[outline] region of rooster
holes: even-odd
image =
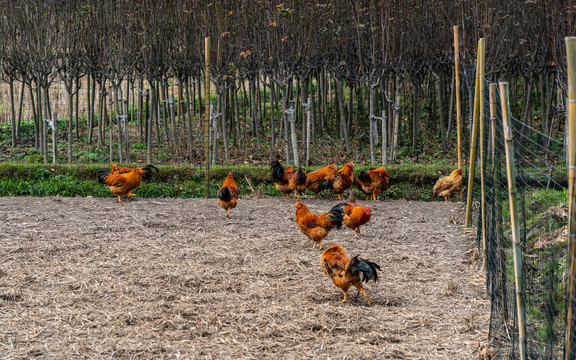
[[[302,233],[309,237],[314,243],[313,248],[315,248],[317,243],[319,243],[319,248],[322,249],[322,240],[327,236],[331,229],[336,228],[341,228],[343,222],[344,210],[341,208],[342,204],[335,205],[328,213],[317,215],[312,213],[304,204],[298,202],[295,204],[296,210],[296,216],[297,224]]]
[[[354,193],[349,189],[349,196],[344,208],[345,215],[343,219],[344,224],[349,228],[353,230],[356,237],[360,231],[360,226],[365,224],[369,222],[371,218],[370,208],[361,206],[356,203]]]
[[[355,183],[358,188],[367,195],[366,201],[372,196],[372,200],[376,200],[376,195],[384,191],[388,188],[389,182],[389,173],[384,167],[380,167],[380,168],[364,171],[355,179]]]
[[[342,194],[353,184],[354,178],[353,171],[354,163],[350,162],[345,164],[342,168],[338,170],[336,175],[335,175],[333,183],[331,187],[331,191],[337,194],[338,199],[342,199]]]
[[[283,194],[283,198],[290,198],[290,193],[295,192],[295,196],[296,200],[299,200],[300,195],[305,191],[307,182],[306,173],[301,169],[295,170],[290,168],[284,169],[278,160],[271,163],[271,172],[276,188]]]
[[[364,296],[369,305],[372,301],[367,296],[362,286],[362,282],[367,282],[372,279],[376,282],[378,279],[378,275],[377,271],[380,270],[380,266],[373,262],[359,258],[358,255],[352,258],[349,258],[345,249],[341,245],[334,244],[325,250],[320,257],[320,262],[324,273],[330,277],[335,286],[341,289],[344,293],[344,297],[343,302],[346,302],[348,289],[354,285]]]
[[[122,202],[121,196],[138,196],[132,192],[140,186],[142,180],[150,178],[152,169],[153,168],[157,170],[153,165],[148,165],[144,168],[133,168],[130,172],[124,173],[113,174],[104,169],[97,170],[98,178],[99,182],[108,185],[112,193],[118,196],[118,202]]]
[[[239,190],[235,181],[232,176],[232,173],[230,172],[224,182],[222,187],[218,190],[218,203],[221,207],[227,211],[226,218],[229,218],[229,214],[231,209],[236,207],[239,195]]]
[[[459,189],[462,183],[462,169],[457,169],[452,171],[450,175],[442,178],[437,181],[433,189],[433,196],[443,196],[445,199],[445,201],[450,201],[450,196]]]
[[[307,188],[315,194],[316,198],[319,198],[318,193],[326,189],[330,189],[333,184],[335,174],[336,174],[336,164],[331,164],[321,169],[311,172],[307,174]]]

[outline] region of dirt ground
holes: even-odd
[[[296,227],[293,202],[279,199],[241,199],[228,220],[215,199],[139,199],[119,204],[112,198],[0,198],[0,358],[33,358],[70,359],[79,358],[318,359],[478,359],[477,346],[486,342],[489,309],[479,264],[469,259],[473,241],[461,228],[462,204],[437,202],[380,201],[358,203],[371,205],[372,220],[355,240],[350,229],[333,230],[324,241],[324,248],[338,242],[352,255],[358,254],[381,265],[380,280],[364,287],[374,303],[370,305],[351,288],[348,303],[341,303],[343,293],[322,273],[319,261],[321,252]],[[314,212],[327,212],[337,201],[307,199],[302,200]]]

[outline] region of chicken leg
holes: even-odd
[[[362,287],[359,287],[360,292],[361,291],[364,296],[366,300],[369,305],[372,303],[372,300],[368,298],[368,297]]]

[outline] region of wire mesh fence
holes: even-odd
[[[484,79],[485,98],[483,124],[479,129],[479,154],[483,155],[484,163],[478,166],[477,176],[483,179],[484,186],[475,188],[474,197],[477,203],[475,214],[477,221],[477,245],[485,261],[487,293],[491,301],[489,344],[495,358],[510,359],[520,358],[520,334],[524,333],[524,342],[527,359],[559,359],[563,357],[566,313],[566,281],[568,261],[566,244],[568,215],[568,183],[564,152],[564,139],[549,136],[539,129],[541,125],[536,121],[528,123],[510,115],[510,131],[505,135],[500,90]],[[522,277],[515,279],[513,241],[509,195],[516,195],[517,201],[517,220],[519,231],[520,266]],[[506,138],[511,139],[513,146],[515,190],[509,194],[506,154]],[[519,322],[518,309],[522,307],[526,324]],[[524,289],[523,296],[518,297],[517,289]]]

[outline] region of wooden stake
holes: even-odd
[[[476,147],[478,128],[478,123],[480,104],[480,84],[483,78],[480,78],[482,53],[484,52],[484,38],[479,39],[478,48],[476,72],[476,80],[475,93],[473,117],[469,166],[467,197],[466,216],[465,227],[470,227],[471,225],[472,202],[473,194],[473,188],[475,171]]]
[[[206,37],[205,40],[205,108],[205,117],[204,122],[205,126],[204,130],[205,136],[204,143],[205,141],[205,198],[209,198],[209,183],[210,161],[209,154],[210,156],[210,146],[209,141],[210,129],[209,125],[210,121],[210,77],[209,73],[210,65],[210,37]]]
[[[482,228],[483,260],[483,266],[486,266],[486,229],[485,192],[484,165],[485,163],[484,137],[485,121],[484,123],[485,115],[485,110],[484,106],[485,100],[484,92],[485,86],[484,87],[485,64],[485,43],[483,40],[482,45],[482,51],[479,51],[480,58],[479,91],[479,136],[480,164],[481,192],[481,208]]]
[[[517,310],[519,339],[520,359],[527,360],[525,312],[524,289],[522,267],[522,252],[520,242],[520,237],[518,213],[517,200],[516,196],[517,192],[516,185],[514,158],[514,147],[512,135],[512,128],[510,122],[510,110],[508,82],[499,82],[502,108],[503,124],[503,131],[504,135],[507,173],[509,193],[509,203],[511,231],[512,235],[516,293]]]
[[[460,70],[459,49],[458,26],[453,26],[454,34],[454,40],[455,62],[455,82],[456,104],[457,137],[457,143],[458,165],[459,169],[462,169],[463,163],[462,153],[461,132],[461,102],[460,79]],[[459,191],[460,201],[463,201],[463,184],[461,184]]]
[[[569,269],[567,289],[567,319],[565,339],[565,359],[576,359],[576,244],[575,240],[576,234],[576,191],[575,187],[576,169],[576,37],[566,37],[567,59],[568,87],[568,154],[569,188],[569,217],[568,240],[568,253]]]

